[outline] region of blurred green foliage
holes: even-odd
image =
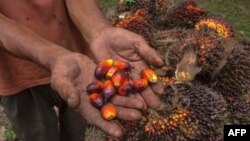
[[[102,8],[106,9],[110,8],[111,9],[115,8],[116,4],[118,1],[119,0],[99,0],[100,4]]]
[[[5,133],[5,137],[6,137],[8,141],[16,141],[17,139],[15,132],[11,129],[6,129]]]

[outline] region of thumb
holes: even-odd
[[[60,77],[62,78],[52,78],[51,80],[51,84],[52,88],[58,92],[61,97],[65,100],[70,107],[74,109],[77,108],[80,104],[80,94],[79,92],[73,84],[69,79],[65,77]]]
[[[164,66],[164,62],[154,49],[150,47],[149,46],[146,42],[147,41],[139,41],[141,42],[136,42],[135,45],[135,49],[137,53],[138,53],[141,58],[149,64],[154,66],[155,67],[162,67]]]

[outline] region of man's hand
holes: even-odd
[[[110,135],[117,137],[121,136],[122,132],[120,128],[116,123],[104,120],[101,115],[99,110],[98,110],[91,105],[89,101],[89,97],[86,91],[86,86],[91,82],[95,81],[94,75],[94,71],[96,64],[91,60],[87,57],[81,54],[75,53],[67,53],[59,55],[51,68],[51,84],[54,89],[59,92],[62,98],[68,103],[70,107],[74,108],[78,112],[87,120],[87,122],[98,127]],[[116,106],[118,113],[117,118],[125,120],[136,120],[141,118],[141,113],[134,109],[139,109],[143,107],[143,103],[138,100],[134,99],[134,97],[125,97],[121,98],[121,96],[116,96],[112,101],[115,103],[120,103],[128,108]],[[132,107],[133,109],[129,108]]]
[[[164,64],[160,57],[157,55],[156,51],[149,47],[145,40],[140,36],[136,34],[120,28],[116,28],[112,27],[110,23],[103,17],[102,13],[99,8],[98,4],[98,0],[66,0],[65,2],[70,17],[76,26],[77,26],[85,40],[89,43],[91,47],[90,49],[95,57],[95,61],[98,62],[107,59],[119,59],[131,63],[134,67],[131,73],[132,78],[136,79],[140,78],[140,74],[141,70],[148,67],[147,63],[154,66],[159,67],[163,66]],[[124,109],[123,112],[119,112],[125,117],[125,115],[128,119],[136,115],[131,112],[125,112],[127,110],[132,111],[136,109],[146,109],[148,104],[152,108],[157,108],[161,105],[158,96],[154,93],[159,94],[164,91],[163,87],[159,84],[155,84],[143,91],[141,95],[140,94],[130,95],[128,97],[116,96],[111,101],[114,105],[121,106],[120,109]],[[109,134],[114,135],[111,130],[115,132],[113,129],[109,128],[110,126],[105,127],[105,124],[102,124],[101,129],[106,130]],[[131,104],[135,102],[137,104]],[[96,120],[93,117],[92,120]],[[127,115],[124,113],[128,113]],[[87,69],[91,70],[90,68]]]
[[[112,58],[113,59],[118,59],[129,62],[134,68],[131,72],[132,79],[137,79],[141,77],[140,74],[141,70],[149,67],[148,64],[152,65],[156,67],[161,67],[165,64],[160,57],[159,57],[154,49],[150,48],[144,39],[140,36],[124,29],[112,27],[109,26],[104,28],[95,35],[90,42],[91,51],[92,51],[97,62],[103,60]],[[159,83],[152,85],[142,92],[141,94],[147,105],[152,108],[159,108],[160,104],[160,100],[156,94],[160,94],[164,92],[163,86]],[[115,105],[118,104],[122,106],[121,104],[113,102]],[[137,94],[136,95],[137,97],[141,97]]]

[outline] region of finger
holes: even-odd
[[[71,108],[75,109],[76,108],[80,105],[80,93],[69,79],[65,77],[55,77],[51,79],[51,84],[52,88],[56,90],[60,95],[68,104]]]
[[[153,84],[150,85],[154,93],[158,94],[159,95],[163,95],[164,93],[164,89],[165,91],[164,86],[158,79],[157,83]]]
[[[135,66],[135,69],[134,70],[131,74],[132,78],[140,79],[141,77],[141,71],[146,68],[148,68],[148,64],[147,66],[144,62],[137,62],[137,64],[133,66]],[[157,83],[153,84],[150,84],[151,88],[152,88],[153,92],[159,95],[162,95],[164,92],[164,87],[162,83],[158,80]]]
[[[124,97],[126,96],[122,96],[116,95],[116,96],[112,98],[111,102],[115,105],[117,106],[129,108],[133,108],[141,110],[144,108],[144,101],[137,96],[130,94],[131,95]]]
[[[144,59],[147,63],[156,67],[163,67],[164,63],[164,62],[154,49],[150,47],[149,46],[145,41],[139,41],[141,42],[136,42],[134,46],[135,46],[136,51],[140,56],[140,57]]]
[[[160,101],[158,96],[152,91],[151,87],[147,87],[144,91],[141,92],[141,95],[146,103],[149,107],[155,109],[159,108],[160,104]],[[140,79],[140,75],[138,75],[138,72],[134,71],[135,72],[131,72],[131,75],[133,80],[138,79]],[[141,70],[141,68],[137,68],[140,70]],[[143,67],[143,63],[141,66]]]
[[[160,107],[161,103],[159,97],[152,91],[150,87],[148,87],[143,91],[142,90],[141,94],[145,101],[148,105],[150,108],[154,109],[158,109]]]
[[[134,94],[134,95],[136,98],[141,100],[142,102],[143,100],[143,106],[142,111],[146,111],[148,107],[147,106],[147,105],[142,96],[138,93]]]
[[[139,110],[125,108],[116,106],[118,113],[117,118],[124,120],[128,120],[130,121],[137,120],[141,118],[142,118],[142,116],[141,112],[137,111]]]
[[[81,102],[82,100],[80,107],[76,110],[83,116],[81,117],[85,117],[85,118],[89,124],[96,126],[109,135],[115,137],[120,137],[122,134],[122,130],[119,126],[119,125],[111,121],[108,121],[102,118],[100,111],[93,107],[90,103],[87,95],[86,94],[82,94],[81,97]]]

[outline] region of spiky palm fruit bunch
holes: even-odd
[[[214,89],[219,91],[225,96],[229,96],[238,97],[250,93],[250,55],[249,57],[250,51],[250,46],[248,45],[237,45],[237,47],[233,50],[231,55],[228,59],[226,64],[225,65],[219,73],[219,75],[215,78],[215,82],[216,84],[214,88]]]
[[[155,0],[155,13],[159,14],[163,14],[164,13],[172,6],[172,2],[169,0]]]
[[[144,9],[144,10],[149,12],[156,16],[155,14],[157,13],[158,14],[164,13],[172,6],[172,2],[169,0],[119,0],[119,1],[116,8],[117,13],[120,13],[128,11],[134,12],[138,10],[139,9]]]
[[[224,124],[228,122],[228,113],[227,108],[226,110],[227,105],[224,99],[221,95],[209,88],[204,84],[200,82],[194,81],[191,86],[181,84],[177,84],[171,87],[167,88],[165,97],[163,98],[165,102],[170,109],[166,108],[166,109],[170,110],[171,109],[175,107],[180,107],[185,108],[191,112],[193,113],[193,114],[199,122],[199,127],[197,133],[196,139],[202,138],[208,136],[212,136],[219,133],[219,134],[222,133],[223,128],[222,130]]]
[[[250,40],[245,40],[241,41],[241,44],[245,46],[250,46]]]
[[[216,32],[216,34],[218,37],[225,38],[229,38],[234,36],[232,27],[231,26],[231,25],[222,18],[218,16],[208,16],[200,19],[195,25],[195,30],[197,30],[203,32],[206,30]]]
[[[230,45],[232,41],[229,39],[216,38],[205,33],[197,32],[192,30],[178,29],[174,29],[172,30],[162,31],[158,32],[154,35],[153,44],[155,48],[165,60],[166,64],[171,70],[175,71],[177,76],[179,72],[183,76],[187,78],[187,80],[193,80],[198,73],[203,75],[207,75],[208,77],[212,77],[225,63],[225,61],[232,50],[234,46]]]
[[[129,12],[134,12],[138,10],[139,9],[144,9],[146,11],[150,11],[152,10],[154,6],[155,0],[119,0],[118,5],[117,3],[116,9],[117,13],[121,13],[131,11]]]
[[[199,83],[195,83],[191,86],[181,84],[173,85],[172,87],[168,87],[166,91],[166,95],[162,97],[163,101],[162,107],[158,110],[149,110],[144,116],[142,120],[130,122],[126,121],[120,122],[125,132],[124,140],[131,141],[139,141],[143,140],[147,141],[168,140],[202,140],[206,137],[213,137],[218,135],[222,135],[223,126],[227,121],[227,113],[226,104],[222,96],[213,91],[205,86]]]
[[[123,140],[132,141],[139,141],[143,140],[147,141],[172,140],[223,140],[223,125],[228,124],[250,124],[250,95],[249,89],[250,81],[250,58],[248,57],[250,53],[250,42],[243,42],[241,46],[235,41],[232,28],[226,21],[219,17],[215,16],[208,16],[206,11],[197,7],[196,3],[191,0],[187,0],[169,8],[166,3],[167,0],[137,0],[130,13],[132,15],[119,20],[115,25],[121,27],[142,35],[163,57],[166,63],[165,71],[159,78],[166,87],[165,91],[166,95],[160,97],[162,100],[163,105],[160,109],[156,110],[149,109],[144,115],[142,120],[134,121],[117,121],[125,131]],[[173,29],[179,26],[192,27],[183,29]],[[162,2],[167,5],[160,8]],[[211,84],[209,89],[206,84]],[[149,14],[143,11],[151,12]],[[163,28],[164,26],[164,30],[158,30]]]
[[[226,97],[226,98],[228,105],[228,109],[230,112],[229,119],[230,117],[230,123],[233,124],[249,125],[250,123],[250,95],[249,93],[240,97],[235,98],[231,97]]]
[[[195,2],[192,0],[184,0],[177,4],[173,5],[163,16],[157,24],[164,24],[166,28],[179,27],[193,27],[198,20],[202,17],[206,15],[207,12],[197,6],[196,2]]]
[[[152,40],[153,36],[152,33],[156,31],[153,30],[155,30],[148,22],[146,16],[147,13],[144,10],[140,9],[133,14],[117,21],[115,25],[116,27],[120,27],[131,31],[140,35],[143,36],[146,41],[151,45]]]

